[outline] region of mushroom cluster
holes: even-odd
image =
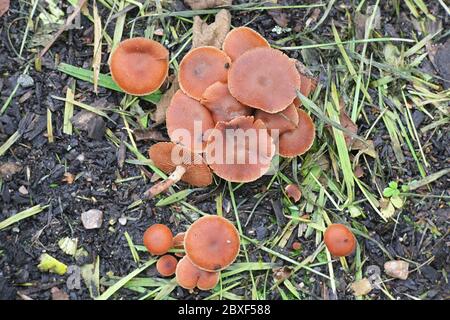
[[[156,265],[158,273],[165,277],[171,276],[175,273],[177,283],[183,288],[191,290],[197,287],[199,290],[209,290],[213,288],[217,285],[219,278],[219,271],[225,269],[235,261],[240,249],[240,240],[238,231],[231,222],[222,217],[214,215],[209,215],[201,218],[194,222],[185,233],[180,233],[173,237],[172,233],[167,226],[160,224],[155,224],[149,227],[144,234],[144,244],[149,252],[153,255],[160,255]],[[172,248],[177,249],[184,249],[184,254],[180,252],[176,252],[174,256],[166,253]],[[179,262],[175,256],[182,257]]]

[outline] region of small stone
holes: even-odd
[[[24,74],[21,74],[18,79],[17,81],[20,86],[24,88],[26,88],[30,87],[34,85],[34,81],[32,77],[28,75]]]
[[[86,229],[97,229],[101,227],[103,219],[103,212],[99,210],[95,209],[91,209],[81,214],[81,218],[83,225]]]
[[[357,296],[361,296],[366,295],[371,292],[372,288],[372,285],[368,278],[363,278],[363,279],[356,281],[355,282],[351,284],[350,288],[354,291],[354,295]]]
[[[119,223],[123,226],[125,226],[127,223],[127,218],[125,217],[120,217],[118,220]]]
[[[21,193],[23,195],[28,195],[29,192],[28,191],[26,187],[22,185],[23,186],[20,186],[18,190],[20,194]]]
[[[394,278],[405,280],[408,278],[409,273],[408,271],[409,267],[409,263],[401,260],[392,260],[394,261],[389,261],[384,264],[384,270],[386,274]]]

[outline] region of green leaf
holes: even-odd
[[[180,191],[169,196],[163,199],[159,200],[156,204],[156,206],[164,206],[172,204],[182,200],[185,198],[195,190],[190,189],[186,189],[181,191]]]
[[[394,207],[398,209],[402,207],[403,207],[404,203],[401,197],[398,196],[394,196],[390,198],[390,200]]]
[[[398,187],[398,185],[396,181],[393,181],[389,183],[389,187],[392,189],[397,189]]]
[[[383,196],[386,197],[391,197],[393,195],[394,191],[394,190],[389,187],[387,189],[386,187],[383,191]]]

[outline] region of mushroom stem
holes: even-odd
[[[166,190],[170,187],[178,182],[186,172],[186,168],[184,166],[180,165],[176,167],[175,171],[173,171],[167,179],[156,184],[150,188],[145,192],[145,196],[151,199],[152,198],[157,195]]]

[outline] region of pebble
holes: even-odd
[[[23,195],[28,195],[29,192],[28,191],[26,187],[22,185],[23,186],[20,186],[18,190],[20,194],[21,193]]]
[[[99,210],[95,209],[91,209],[81,214],[81,220],[83,224],[83,226],[87,229],[97,229],[101,227],[103,219],[103,212]]]
[[[409,273],[408,268],[409,270],[409,263],[401,260],[392,260],[394,261],[389,261],[384,264],[384,270],[386,274],[394,278],[405,280],[408,278]]]
[[[18,79],[17,81],[20,86],[24,88],[26,88],[30,87],[34,85],[34,81],[32,77],[26,74],[21,74]]]

